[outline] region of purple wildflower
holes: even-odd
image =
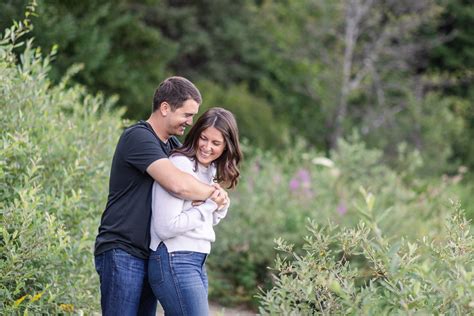
[[[292,178],[289,183],[289,186],[290,190],[294,192],[295,191],[299,188],[300,183],[299,183],[298,179],[294,178]]]
[[[299,169],[298,173],[297,174],[298,179],[302,180],[300,181],[306,183],[310,183],[311,181],[311,176],[308,170],[306,169]]]
[[[347,212],[347,207],[344,201],[340,201],[340,202],[337,207],[337,210],[338,214],[342,216],[346,214]]]

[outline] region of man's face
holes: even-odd
[[[199,109],[199,105],[196,101],[192,99],[187,99],[183,104],[183,106],[173,111],[170,109],[167,113],[166,120],[167,118],[167,131],[168,135],[175,135],[179,136],[183,135],[186,127],[192,125],[193,121],[193,117],[197,114]]]

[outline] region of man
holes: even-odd
[[[170,77],[161,83],[155,92],[152,113],[147,121],[141,121],[125,130],[121,136],[116,148],[112,163],[107,204],[102,217],[95,246],[95,259],[96,269],[100,277],[101,301],[103,315],[155,315],[157,302],[148,284],[147,273],[147,261],[149,252],[151,205],[151,190],[153,182],[156,181],[169,192],[181,198],[189,200],[204,200],[210,197],[220,206],[227,202],[227,193],[220,188],[203,184],[190,175],[179,170],[167,159],[172,149],[181,145],[174,135],[183,135],[186,127],[192,124],[193,117],[198,111],[201,101],[200,91],[188,80],[181,77]]]

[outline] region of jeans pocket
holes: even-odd
[[[150,256],[148,264],[148,275],[149,283],[153,286],[151,287],[157,286],[163,283],[164,281],[164,276],[162,264],[163,264],[161,256],[157,254],[153,254],[155,255]]]
[[[113,259],[113,265],[114,269],[126,277],[143,277],[146,272],[145,267],[146,263],[146,259],[142,259],[134,256],[121,249],[117,248],[112,250]]]

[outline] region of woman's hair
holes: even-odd
[[[196,153],[198,149],[198,143],[202,132],[210,127],[214,127],[222,133],[225,141],[225,147],[222,155],[213,162],[216,166],[217,172],[215,181],[227,188],[233,188],[237,185],[240,174],[238,166],[242,158],[242,154],[239,142],[239,136],[237,124],[233,114],[229,111],[219,107],[215,107],[209,109],[201,115],[186,136],[182,147],[175,149],[172,153],[179,153],[187,157],[195,160],[197,169],[197,164]]]

